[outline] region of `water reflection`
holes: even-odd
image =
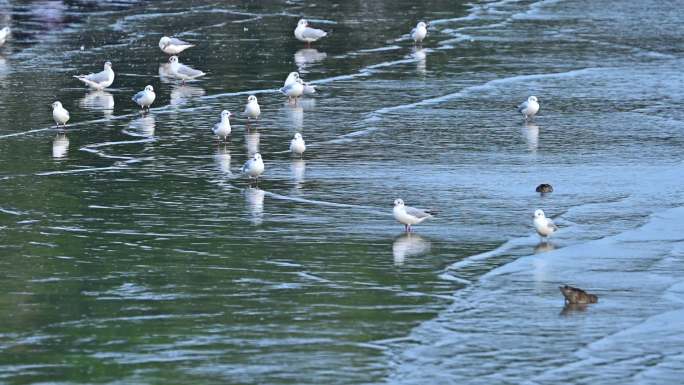
[[[588,305],[586,304],[571,304],[567,303],[563,308],[560,313],[560,315],[565,316],[572,316],[573,314],[582,313],[586,311],[588,307]]]
[[[426,72],[426,62],[427,52],[424,48],[420,47],[412,47],[412,56],[416,61],[416,69],[419,74],[424,75]]]
[[[253,225],[261,225],[263,221],[263,217],[264,203],[265,192],[261,189],[252,187],[249,187],[244,190],[244,193],[247,205],[247,208],[250,214],[250,220]]]
[[[7,62],[4,56],[0,54],[0,79],[4,79],[7,75],[9,73],[10,67]]]
[[[145,116],[138,118],[130,122],[128,130],[124,130],[125,133],[133,136],[148,137],[154,136],[155,132],[156,122],[154,116],[150,114]]]
[[[522,133],[527,143],[528,149],[532,152],[536,152],[538,147],[539,133],[539,126],[533,123],[526,122],[522,129]]]
[[[295,189],[301,189],[305,176],[305,161],[301,159],[297,159],[292,161],[291,166],[291,171]]]
[[[556,247],[554,244],[547,241],[541,241],[534,249],[534,254],[537,254],[551,251],[555,249]]]
[[[98,111],[102,111],[105,117],[109,118],[113,116],[114,102],[114,98],[112,94],[106,91],[100,90],[95,90],[87,93],[84,97],[80,99],[79,104],[82,108]]]
[[[231,168],[231,157],[230,152],[227,145],[219,145],[214,156],[214,160],[219,171],[227,175],[232,175]]]
[[[295,105],[286,101],[284,109],[286,117],[290,121],[291,127],[294,131],[301,131],[303,127],[303,118],[304,120],[303,108],[301,104],[304,101],[298,101]]]
[[[299,72],[306,72],[306,68],[311,65],[324,60],[328,55],[324,52],[320,52],[316,49],[312,48],[304,48],[297,51],[294,55],[294,60],[298,68]]]
[[[245,132],[245,145],[247,152],[248,158],[255,154],[259,152],[260,138],[260,133],[256,132]]]
[[[64,158],[67,155],[69,146],[69,140],[65,133],[58,133],[54,139],[52,145],[52,154],[53,158],[58,159]]]
[[[414,233],[408,233],[397,238],[394,242],[392,248],[394,263],[396,265],[403,265],[407,257],[415,257],[429,253],[431,248],[431,243],[426,239]]]
[[[205,94],[205,90],[203,88],[196,86],[192,86],[185,84],[173,86],[170,96],[170,101],[171,105],[179,105],[187,102],[189,99],[202,96]]]

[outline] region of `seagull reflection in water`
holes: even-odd
[[[53,158],[58,159],[64,158],[68,153],[69,144],[69,140],[66,135],[66,133],[58,133],[54,139],[52,145],[52,154]]]
[[[261,225],[263,221],[264,201],[265,193],[262,189],[251,187],[249,187],[244,190],[244,194],[250,216],[251,223],[256,226]]]
[[[398,266],[403,265],[407,257],[415,257],[427,254],[431,249],[431,243],[426,239],[414,233],[407,233],[395,239],[392,248],[394,264]]]

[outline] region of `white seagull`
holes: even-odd
[[[308,26],[308,21],[304,19],[300,19],[298,23],[296,28],[294,31],[294,36],[299,40],[306,43],[309,47],[311,43],[316,41],[326,36],[327,36],[327,32],[319,29],[312,28]]]
[[[177,56],[171,56],[169,59],[170,67],[170,71],[173,76],[185,82],[185,80],[190,80],[206,75],[204,72],[194,69],[186,65],[180,63]]]
[[[301,158],[306,149],[306,145],[304,140],[301,134],[299,133],[295,133],[294,138],[291,140],[290,145],[290,151],[294,154],[298,154]]]
[[[223,110],[221,113],[221,121],[213,126],[212,130],[213,134],[217,136],[219,139],[223,138],[224,142],[231,133],[231,127],[229,119],[232,114],[227,110]]]
[[[533,223],[535,228],[537,232],[541,237],[545,238],[553,234],[558,228],[553,222],[550,218],[546,218],[543,210],[537,209],[534,213],[534,219]]]
[[[250,95],[247,100],[247,103],[245,107],[244,114],[247,116],[248,120],[251,119],[258,119],[261,113],[260,107],[257,100],[256,96],[252,95]]]
[[[304,91],[304,84],[302,80],[297,77],[295,81],[281,88],[280,92],[288,96],[288,100],[296,99],[302,95]]]
[[[264,171],[264,164],[261,156],[259,153],[255,153],[252,158],[251,158],[245,162],[241,169],[242,173],[247,175],[250,178],[255,178],[258,183],[258,178]]]
[[[9,27],[5,27],[1,29],[0,30],[0,46],[4,45],[5,41],[6,43],[7,38],[10,34],[11,33],[11,29]]]
[[[316,93],[315,85],[311,85],[303,81],[300,77],[299,73],[297,72],[291,72],[285,80],[283,88],[287,87],[293,83],[297,82],[298,78],[301,82],[303,86],[303,90],[302,94],[312,94]]]
[[[87,85],[91,88],[97,90],[102,90],[108,87],[113,83],[115,75],[112,69],[112,63],[108,61],[104,63],[104,70],[98,73],[86,75],[75,75],[74,77],[81,81]]]
[[[394,202],[393,215],[396,220],[405,225],[406,232],[412,232],[411,226],[423,222],[423,221],[436,215],[436,212],[432,210],[426,210],[405,206],[403,199],[396,199]]]
[[[194,47],[194,45],[179,39],[165,36],[160,39],[159,44],[160,49],[165,53],[171,55],[176,55],[189,48]]]
[[[428,24],[425,24],[427,23],[420,21],[416,26],[411,32],[411,37],[414,41],[415,43],[420,44],[426,38],[427,34],[427,30]]]
[[[523,116],[526,121],[536,115],[540,108],[537,97],[535,96],[529,96],[527,100],[518,106],[518,110]]]
[[[52,105],[53,109],[52,114],[55,122],[58,127],[61,123],[64,127],[66,124],[70,118],[69,112],[65,109],[59,101],[55,101]]]
[[[143,111],[146,107],[149,111],[149,108],[154,101],[156,97],[153,87],[151,85],[147,85],[144,90],[137,93],[131,99],[140,106]]]

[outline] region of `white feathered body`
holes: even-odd
[[[60,105],[58,106],[53,108],[52,114],[53,116],[54,121],[59,125],[60,124],[65,125],[68,121],[70,118],[69,112],[64,108]]]
[[[551,235],[555,232],[557,228],[551,219],[543,216],[541,217],[534,217],[534,226],[538,234],[543,237],[547,237]]]
[[[247,103],[245,109],[244,113],[248,118],[253,119],[257,119],[260,115],[261,114],[260,107],[257,101],[256,100]]]
[[[225,117],[222,117],[220,122],[214,125],[212,129],[213,134],[225,140],[231,133],[232,129],[230,123],[229,118]]]
[[[300,136],[293,138],[290,143],[290,151],[295,154],[300,155],[304,153],[306,149],[306,145],[304,139]]]
[[[427,34],[427,29],[424,25],[420,24],[412,31],[411,36],[415,43],[420,43],[426,38]]]
[[[259,157],[255,157],[250,159],[244,164],[242,168],[242,172],[247,175],[251,178],[256,178],[260,176],[264,171],[264,165],[263,161],[259,155]]]
[[[97,90],[102,90],[108,87],[113,83],[115,76],[114,72],[110,67],[106,67],[104,70],[98,73],[86,75],[79,75],[73,76],[87,85],[91,88]]]

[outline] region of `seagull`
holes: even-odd
[[[104,63],[104,70],[98,73],[86,75],[76,75],[73,77],[78,79],[87,85],[91,88],[97,90],[102,90],[108,87],[113,83],[115,75],[112,69],[112,63],[108,61]]]
[[[541,237],[545,238],[553,234],[558,228],[553,222],[550,218],[546,218],[543,210],[537,209],[534,213],[534,226],[537,232]]]
[[[261,156],[259,153],[255,153],[252,158],[246,161],[241,170],[242,173],[247,175],[250,178],[254,178],[258,183],[258,178],[264,171],[264,164]]]
[[[286,79],[284,84],[284,88],[294,83],[299,79],[301,82],[303,86],[303,90],[302,94],[312,94],[316,93],[316,91],[315,86],[309,84],[301,80],[300,76],[298,72],[291,72]]]
[[[427,210],[419,209],[405,205],[403,199],[396,199],[394,202],[393,214],[396,220],[405,225],[406,232],[412,232],[411,226],[422,222],[426,219],[431,218],[437,213],[432,210]]]
[[[535,96],[529,96],[527,100],[518,106],[518,112],[522,113],[523,116],[526,121],[531,118],[532,118],[536,115],[540,108],[537,97]]]
[[[156,95],[151,85],[147,85],[144,90],[137,93],[131,99],[140,106],[143,111],[146,107],[149,111],[149,108],[154,101],[156,97]]]
[[[294,138],[291,140],[290,145],[290,151],[294,154],[298,154],[301,158],[306,149],[306,145],[304,140],[301,134],[299,133],[295,133]]]
[[[427,34],[427,30],[428,24],[425,24],[427,23],[420,21],[416,26],[411,32],[411,37],[414,41],[417,44],[421,44],[424,39],[426,38]]]
[[[252,95],[250,95],[247,100],[247,102],[244,113],[248,118],[248,120],[251,119],[258,119],[261,113],[260,107],[257,100],[256,96]]]
[[[178,62],[178,56],[172,56],[169,58],[170,66],[170,70],[172,75],[177,78],[182,80],[183,83],[186,80],[190,80],[206,75],[204,72],[197,70],[185,65]]]
[[[307,20],[301,19],[298,23],[296,29],[294,30],[294,34],[297,39],[303,42],[307,43],[307,46],[323,37],[327,36],[327,32],[322,30],[309,27]]]
[[[219,139],[223,138],[224,141],[227,140],[228,135],[230,135],[231,131],[231,127],[230,123],[229,118],[232,114],[227,110],[223,110],[221,113],[221,121],[213,126],[212,130],[213,134],[217,136]]]
[[[194,47],[194,45],[179,39],[171,37],[172,38],[165,36],[160,39],[159,44],[160,49],[165,53],[171,55],[176,55],[189,48]]]
[[[70,118],[69,112],[65,109],[59,101],[55,101],[52,105],[53,109],[52,113],[54,121],[55,121],[57,126],[61,124],[65,127],[67,122]]]
[[[302,95],[304,91],[304,85],[301,79],[297,78],[295,81],[281,88],[279,91],[287,96],[289,100],[295,99]]]
[[[9,27],[5,27],[1,29],[0,30],[0,46],[4,45],[4,44],[6,41],[8,36],[10,35],[11,31]]]

